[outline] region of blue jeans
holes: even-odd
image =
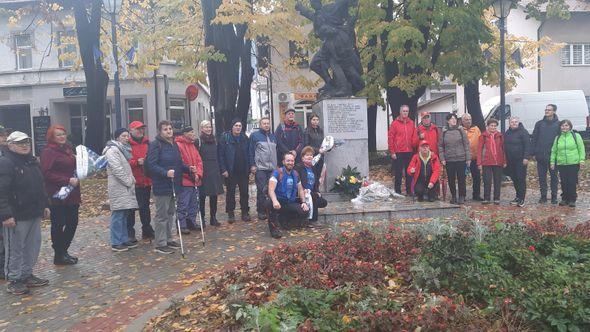
[[[128,233],[127,228],[127,217],[131,210],[117,210],[111,212],[110,224],[111,246],[120,245],[125,243],[129,241]]]
[[[180,227],[183,229],[190,227],[196,227],[197,224],[196,221],[197,214],[199,210],[199,196],[198,189],[194,187],[183,186],[179,187],[178,194],[177,211],[177,215],[180,223]]]

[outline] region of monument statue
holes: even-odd
[[[357,15],[351,16],[348,10],[354,6],[358,6],[358,0],[336,0],[332,3],[323,6],[321,0],[310,0],[312,10],[297,2],[296,9],[300,14],[313,22],[313,28],[315,33],[322,42],[320,49],[313,56],[310,65],[310,69],[319,75],[326,84],[318,90],[320,98],[329,97],[348,97],[354,95],[364,88],[364,82],[362,78],[362,68],[358,51],[356,47],[356,38],[354,29]]]

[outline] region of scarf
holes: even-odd
[[[115,147],[119,149],[127,160],[130,160],[132,157],[132,149],[130,144],[124,144],[118,141],[112,140],[106,144],[106,147],[110,148],[111,147]]]
[[[209,144],[215,144],[216,142],[215,135],[211,134],[209,134],[209,135],[202,132],[201,131],[200,140],[203,142]]]

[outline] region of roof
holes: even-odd
[[[420,108],[429,105],[438,103],[454,97],[456,95],[452,93],[438,97],[418,103],[418,108]]]

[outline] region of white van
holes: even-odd
[[[547,104],[555,104],[557,107],[557,115],[560,120],[568,119],[572,122],[574,129],[580,132],[585,132],[587,128],[587,120],[589,116],[589,110],[583,90],[569,90],[565,91],[558,91],[523,93],[510,93],[506,95],[506,128],[509,127],[508,120],[510,116],[517,116],[531,135],[536,122],[540,120],[544,117],[544,111]],[[481,104],[484,117],[486,121],[490,118],[500,119],[499,104],[499,97],[495,97]]]

